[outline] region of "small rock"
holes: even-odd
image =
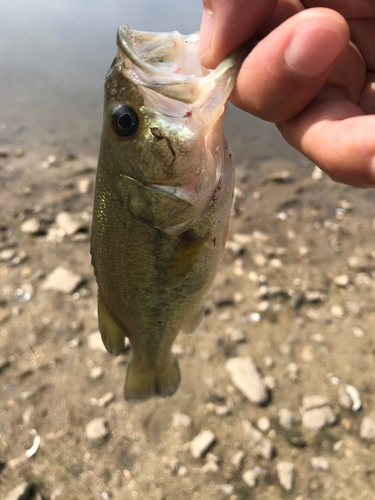
[[[274,172],[270,174],[267,175],[267,180],[279,183],[287,183],[291,182],[293,178],[291,172],[288,170],[281,170],[283,171]]]
[[[41,168],[47,168],[58,165],[58,163],[57,159],[55,155],[49,155],[46,159],[40,163]]]
[[[64,293],[69,294],[73,293],[78,286],[83,280],[83,278],[77,274],[72,271],[61,266],[58,266],[55,270],[50,273],[42,285],[42,290],[48,290],[59,291]]]
[[[227,241],[226,246],[226,250],[227,250],[235,257],[237,257],[243,254],[244,250],[243,246],[238,243],[234,241]]]
[[[334,280],[334,284],[339,287],[344,288],[348,286],[350,282],[350,279],[348,275],[344,274],[337,276]]]
[[[10,365],[10,361],[5,358],[2,356],[0,356],[0,373],[1,373],[3,369]],[[1,325],[1,320],[0,323]]]
[[[105,407],[115,400],[115,394],[112,392],[108,392],[102,397],[98,400],[97,405],[100,407]]]
[[[358,256],[353,256],[348,259],[348,266],[353,270],[357,272],[361,272],[365,271],[369,269],[369,265],[366,260]]]
[[[326,458],[325,458],[321,456],[317,456],[319,457],[313,457],[311,460],[311,464],[314,469],[327,470],[329,469],[329,464]]]
[[[63,230],[65,234],[69,236],[72,235],[78,231],[82,226],[82,224],[71,214],[67,212],[60,212],[56,217],[56,222],[57,228]]]
[[[185,477],[187,476],[189,472],[186,466],[182,465],[181,465],[178,470],[177,475],[180,477]]]
[[[92,444],[96,446],[101,446],[109,436],[110,433],[107,420],[103,418],[96,418],[88,423],[85,428],[87,440]]]
[[[95,381],[100,379],[103,377],[104,371],[100,366],[96,366],[98,367],[93,367],[90,371],[90,379]]]
[[[301,358],[303,362],[308,363],[312,363],[315,359],[315,353],[313,348],[311,345],[307,345],[303,347],[301,354]]]
[[[225,364],[225,368],[234,386],[246,396],[249,401],[262,405],[267,403],[269,400],[269,395],[268,391],[256,366],[250,357],[238,357],[229,359]]]
[[[0,261],[5,262],[6,262],[14,258],[16,254],[15,250],[11,248],[9,249],[5,249],[1,251],[0,252]]]
[[[308,255],[310,251],[310,249],[306,246],[301,246],[298,248],[298,252],[300,256],[304,257]]]
[[[83,178],[78,181],[77,186],[80,193],[85,194],[89,192],[91,187],[92,183],[91,179],[87,178]]]
[[[221,484],[216,486],[216,489],[221,492],[225,495],[227,496],[231,496],[233,494],[234,490],[234,486],[231,484]]]
[[[260,431],[264,432],[264,433],[269,431],[271,427],[271,423],[269,418],[267,417],[262,417],[257,420],[257,426]]]
[[[318,291],[311,290],[307,290],[305,293],[305,297],[307,302],[312,303],[317,303],[322,302],[326,299],[326,295]]]
[[[333,425],[337,422],[337,418],[335,414],[330,406],[324,406],[320,408],[315,408],[302,412],[302,422],[304,427],[310,429],[321,429],[327,426]]]
[[[299,374],[299,368],[297,364],[293,362],[287,365],[287,371],[289,379],[293,382],[295,382],[298,380]]]
[[[245,482],[248,487],[253,488],[257,485],[257,479],[258,475],[255,470],[247,470],[242,476],[243,481]]]
[[[14,156],[18,158],[21,158],[25,156],[26,152],[27,151],[23,148],[21,147],[14,149]]]
[[[208,473],[215,473],[219,472],[219,466],[216,462],[212,461],[208,461],[207,463],[200,468],[200,472],[205,474]]]
[[[172,352],[175,356],[180,357],[182,357],[185,353],[184,347],[180,344],[178,343],[174,343],[172,347]]]
[[[343,307],[339,305],[334,305],[331,307],[331,311],[330,311],[333,318],[342,319],[345,315],[345,311]]]
[[[10,491],[6,497],[5,500],[30,500],[34,497],[35,487],[25,482],[23,482]]]
[[[4,323],[10,319],[12,314],[11,315],[11,311],[5,308],[1,307],[0,308],[0,325]]]
[[[97,330],[97,331],[90,334],[89,334],[87,339],[88,341],[88,345],[89,349],[101,351],[106,353],[108,352],[105,347],[103,343],[101,335],[99,330]]]
[[[283,462],[279,462],[276,467],[279,481],[284,490],[288,492],[292,491],[294,482],[295,474],[295,468],[294,464],[290,462],[285,461]]]
[[[365,334],[364,330],[358,327],[353,327],[353,335],[358,338],[362,338],[366,335]]]
[[[191,441],[190,446],[190,452],[193,458],[200,458],[204,456],[213,445],[216,441],[216,436],[212,431],[208,430],[203,430]]]
[[[176,474],[178,471],[180,467],[181,463],[178,457],[172,456],[168,458],[167,462],[172,473],[172,474]]]
[[[22,416],[22,420],[25,425],[28,426],[35,420],[35,409],[33,406],[29,406],[23,413]]]
[[[280,259],[276,258],[274,258],[270,260],[270,266],[276,269],[282,269],[283,267],[283,263]]]
[[[51,495],[50,500],[63,500],[63,499],[65,496],[65,490],[64,486],[60,486],[58,487],[52,491]]]
[[[38,234],[41,230],[41,225],[38,219],[34,218],[30,218],[32,219],[27,220],[21,224],[20,229],[23,233],[27,234],[34,235]]]
[[[311,175],[311,178],[316,181],[320,180],[323,178],[324,174],[324,172],[316,165],[315,164],[313,171]]]
[[[266,355],[263,359],[263,362],[266,368],[271,368],[275,366],[275,362],[273,358],[271,356]]]
[[[340,406],[346,409],[352,409],[352,411],[357,411],[361,408],[362,404],[359,392],[356,388],[350,385],[340,386],[338,389],[338,398]]]
[[[266,375],[263,379],[264,384],[269,391],[272,391],[276,389],[277,385],[276,379],[271,375]]]
[[[271,305],[270,302],[265,300],[265,301],[260,302],[257,306],[257,308],[258,312],[263,313],[263,314],[270,310]]]
[[[257,429],[249,422],[245,420],[242,423],[245,435],[249,441],[249,447],[254,455],[254,456],[263,458],[267,460],[271,460],[274,456],[276,451],[269,439],[265,438],[261,432]]]
[[[240,470],[242,467],[245,456],[245,452],[243,451],[237,451],[233,456],[231,459],[231,463],[233,464],[236,469],[236,470]]]
[[[314,322],[318,322],[322,320],[322,314],[319,310],[315,309],[308,309],[306,312],[306,316],[310,321]]]
[[[242,328],[237,328],[233,330],[230,335],[231,341],[237,344],[243,343],[246,342],[246,336]]]
[[[192,423],[192,418],[188,415],[179,412],[175,412],[173,415],[173,427],[177,428],[180,427],[188,428],[191,427]]]
[[[281,426],[287,429],[291,429],[294,426],[299,425],[301,421],[299,417],[288,409],[284,408],[281,408],[279,412],[279,422]]]
[[[7,147],[1,147],[0,150],[0,158],[9,158],[10,154],[10,149]]]
[[[375,420],[369,417],[364,417],[361,424],[360,429],[360,436],[362,439],[370,441],[375,442]]]
[[[253,257],[254,264],[258,267],[263,267],[265,266],[267,262],[267,258],[262,254],[254,254]]]
[[[305,396],[302,400],[302,410],[306,411],[315,408],[319,408],[324,406],[329,405],[329,399],[324,396],[316,395],[313,395],[309,396]]]

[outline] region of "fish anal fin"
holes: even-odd
[[[98,297],[98,312],[99,328],[102,338],[104,344],[107,350],[112,354],[116,356],[120,354],[123,350],[126,333],[115,321],[100,297]]]
[[[190,335],[195,333],[199,326],[202,320],[204,313],[204,306],[199,309],[198,309],[196,313],[191,315],[185,323],[182,328],[182,330],[185,334],[189,334]]]
[[[128,367],[125,388],[125,398],[128,402],[135,403],[141,403],[155,396],[159,396],[164,398],[172,396],[177,390],[180,383],[180,373],[178,361],[173,357],[170,364],[164,370],[146,370],[138,366],[134,359],[130,363]]]

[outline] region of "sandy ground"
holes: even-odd
[[[197,500],[226,499],[373,500],[375,485],[375,350],[373,328],[375,317],[375,259],[373,213],[375,191],[356,190],[336,184],[310,168],[278,159],[240,163],[237,170],[237,188],[228,247],[210,296],[202,325],[194,336],[178,335],[174,352],[179,356],[183,380],[177,394],[169,400],[155,399],[135,407],[123,401],[123,387],[130,351],[115,359],[97,343],[96,286],[90,262],[89,237],[96,158],[80,156],[74,159],[41,149],[23,151],[1,149],[0,168],[0,499],[91,500],[98,499]],[[236,369],[247,357],[253,370],[240,374],[244,387],[258,387],[258,394],[246,396],[228,371],[229,359]],[[24,453],[41,436],[35,456],[23,459]],[[65,275],[49,275],[60,266],[72,272]]]

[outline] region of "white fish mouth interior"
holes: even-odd
[[[199,32],[185,36],[176,31],[169,33],[149,33],[132,30],[124,24],[119,27],[117,34],[117,42],[119,49],[119,55],[127,75],[145,87],[153,90],[170,98],[186,103],[194,103],[201,100],[203,96],[211,93],[213,89],[218,86],[222,97],[221,101],[226,101],[234,85],[235,77],[239,68],[239,58],[232,55],[228,57],[212,72],[201,67],[199,56]]]

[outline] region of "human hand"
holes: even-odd
[[[375,0],[203,0],[204,12],[202,20],[200,50],[202,65],[211,68],[215,67],[225,56],[250,38],[258,42],[243,63],[231,99],[236,106],[256,116],[275,123],[286,140],[325,171],[333,180],[359,187],[375,187]]]

